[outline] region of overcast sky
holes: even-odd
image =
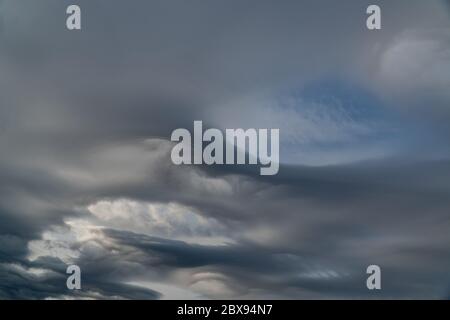
[[[450,6],[448,1],[377,1],[157,0],[116,1],[0,0],[0,299],[89,298],[159,299],[187,298],[450,298]],[[206,128],[280,128],[281,162],[279,174],[262,178],[253,167],[215,166],[174,166],[170,160],[170,133],[177,128],[192,129],[194,120],[202,120]],[[68,31],[65,27],[67,5],[77,3],[82,9],[82,31]],[[366,28],[366,7],[376,2],[382,9],[382,30],[370,31]],[[374,263],[382,268],[382,291],[366,290],[366,267]],[[74,263],[82,269],[82,290],[72,292],[66,288],[66,267]]]

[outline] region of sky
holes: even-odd
[[[374,1],[177,0],[127,1],[0,0],[0,299],[450,299],[450,51],[450,2],[441,0]],[[278,175],[261,177],[253,166],[175,166],[170,159],[172,131],[178,128],[192,129],[195,119],[210,128],[280,128],[280,167]],[[77,3],[82,9],[82,31],[68,31],[65,26],[67,5]],[[382,291],[366,289],[366,267],[374,264],[382,267]],[[371,3],[381,6],[382,30],[369,31],[366,27],[366,9]],[[66,289],[66,267],[73,264],[80,265],[82,290]]]

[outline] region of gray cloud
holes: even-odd
[[[191,297],[224,298],[367,298],[448,298],[450,169],[448,144],[449,120],[448,70],[450,43],[448,1],[376,1],[383,7],[383,30],[373,33],[366,31],[364,18],[368,1],[282,1],[188,1],[135,1],[126,5],[119,1],[77,1],[83,9],[83,31],[69,33],[64,27],[66,1],[0,1],[0,226],[0,298],[104,298],[149,299],[171,297],[178,288]],[[287,155],[278,175],[264,179],[252,167],[176,167],[170,163],[170,132],[179,127],[191,128],[193,120],[201,120],[210,127],[281,127],[282,155]],[[375,294],[365,289],[365,267],[375,263],[383,267],[383,292]],[[83,290],[75,293],[65,290],[65,266],[75,262],[83,268]]]

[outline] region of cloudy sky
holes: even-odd
[[[92,298],[148,299],[283,298],[294,299],[363,298],[450,298],[450,2],[442,0],[420,1],[381,1],[155,0],[116,1],[0,0],[0,299]],[[206,128],[280,128],[281,163],[279,175],[261,177],[253,166],[174,166],[170,159],[170,133],[177,128],[192,128],[194,120],[202,120]],[[67,31],[65,25],[67,5],[77,3],[82,9],[82,31]],[[366,290],[366,267],[374,263],[382,268],[382,291]],[[382,30],[367,31],[365,8],[375,3],[382,8]],[[82,269],[82,290],[72,292],[66,288],[66,267],[74,263]]]

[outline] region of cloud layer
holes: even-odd
[[[83,31],[67,32],[64,23],[67,1],[2,1],[0,10],[0,299],[25,299],[294,298],[449,298],[450,240],[450,159],[448,139],[450,131],[450,22],[448,1],[376,1],[382,8],[383,30],[370,33],[365,27],[365,8],[374,1],[196,1],[76,1],[82,7]],[[221,128],[281,128],[281,165],[277,176],[261,177],[251,167],[227,166],[210,167],[174,166],[170,160],[170,133],[177,128],[192,128],[193,120],[202,120],[205,126]],[[375,293],[366,289],[366,266],[379,264],[383,271],[383,290]],[[66,290],[66,265],[78,264],[82,271],[82,291]]]

